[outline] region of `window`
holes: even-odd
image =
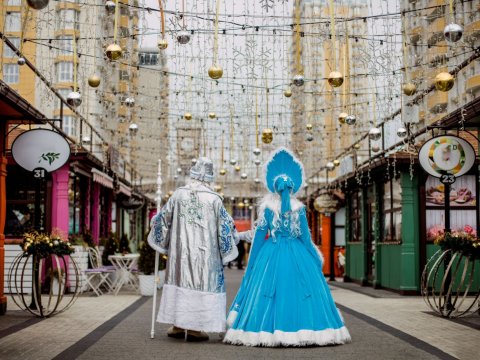
[[[142,65],[157,65],[158,63],[159,55],[156,53],[140,53],[139,56],[139,64]]]
[[[19,81],[19,65],[15,64],[4,64],[3,67],[3,79],[6,83],[11,84],[18,83]]]
[[[22,0],[8,0],[7,2],[7,6],[21,6]]]
[[[56,64],[57,72],[57,81],[60,82],[72,82],[73,80],[73,63],[71,62],[59,62]]]
[[[130,36],[130,32],[128,28],[126,27],[120,27],[119,30],[119,37],[122,38],[128,38]]]
[[[73,55],[73,36],[62,36],[57,38],[57,42],[58,54],[61,55]]]
[[[76,133],[75,120],[73,116],[65,116],[63,117],[62,128],[66,135],[70,136],[71,137],[76,137]]]
[[[350,201],[351,206],[350,207],[350,236],[349,242],[356,242],[361,241],[361,211],[360,191],[357,191],[352,194]]]
[[[17,56],[9,46],[4,43],[3,50],[3,57],[6,58],[13,58]],[[16,37],[9,37],[9,40],[16,46],[14,47],[20,48],[20,38]]]
[[[401,236],[402,210],[401,204],[402,192],[400,178],[396,179],[392,179],[384,184],[383,205],[384,220],[383,223],[383,242],[401,242]]]
[[[341,208],[336,211],[335,216],[335,246],[345,246],[345,212],[346,214],[345,207],[344,207]]]
[[[119,76],[120,80],[129,80],[129,72],[126,70],[119,70]]]
[[[74,29],[79,30],[79,14],[76,10],[72,9],[63,9],[58,11],[57,24],[57,29]]]
[[[6,16],[5,17],[5,31],[8,32],[17,32],[21,31],[21,16],[20,12],[7,12]]]

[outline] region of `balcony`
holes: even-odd
[[[441,92],[435,91],[428,96],[427,101],[427,106],[431,113],[440,113],[445,111],[448,104],[448,93],[446,92]]]
[[[428,42],[429,45],[435,44],[437,42],[442,38],[443,38],[443,32],[446,25],[445,17],[441,17],[436,19],[428,26],[428,31],[429,35]]]
[[[480,75],[476,75],[467,79],[466,84],[466,91],[469,92],[475,92],[480,89]]]
[[[465,32],[464,30],[465,36],[465,40],[468,41],[474,41],[480,37],[480,19],[476,21],[472,22],[465,27]]]
[[[428,3],[426,13],[428,17],[443,14],[444,12],[445,5],[445,1],[443,0],[430,0]]]

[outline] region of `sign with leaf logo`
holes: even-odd
[[[70,154],[70,146],[66,139],[60,134],[54,131],[46,129],[34,129],[23,133],[16,138],[12,145],[12,155],[16,163],[28,171],[34,171],[44,170],[47,172],[52,172],[63,166],[68,161]]]

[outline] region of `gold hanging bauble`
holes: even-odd
[[[243,202],[239,202],[237,205],[238,208],[244,208],[244,206],[245,206]]]
[[[446,92],[453,88],[454,82],[454,78],[450,73],[446,72],[440,72],[435,78],[435,88],[439,91]]]
[[[272,142],[273,140],[273,133],[272,129],[268,128],[267,128],[262,131],[262,142],[266,144],[268,144]]]
[[[185,120],[191,120],[192,118],[192,114],[188,112],[184,113],[184,116]]]
[[[284,95],[284,96],[288,98],[292,96],[292,91],[290,87],[289,86],[286,90],[285,88]]]
[[[354,145],[354,149],[358,150],[359,148],[360,150],[360,145],[357,143]]]
[[[340,161],[336,159],[333,161],[334,166],[337,167],[340,165]]]
[[[101,82],[101,80],[99,76],[95,74],[93,74],[88,78],[88,82],[89,86],[95,88],[99,86]]]
[[[215,119],[216,117],[216,116],[215,112],[210,112],[208,115],[209,118],[211,119]]]
[[[313,129],[313,125],[311,123],[307,123],[306,125],[306,129],[309,131],[311,131]]]
[[[216,80],[221,78],[223,75],[223,68],[217,65],[213,65],[208,69],[208,73],[209,77]]]
[[[118,60],[122,55],[122,48],[118,45],[114,43],[109,45],[108,46],[106,50],[106,55],[111,61]]]
[[[168,45],[168,40],[163,38],[158,41],[157,45],[160,50],[164,50],[167,49]]]
[[[239,172],[241,169],[242,168],[238,165],[237,164],[234,168],[236,172]]]
[[[403,85],[402,89],[404,94],[408,96],[411,96],[415,94],[417,89],[416,85],[412,83],[407,83]]]
[[[329,75],[328,78],[328,82],[331,86],[336,87],[338,87],[342,85],[344,80],[343,76],[340,72],[336,71],[332,71]]]
[[[339,114],[338,119],[341,124],[344,124],[346,119],[348,115],[347,113],[343,112]]]
[[[221,170],[220,168],[219,174],[223,176],[225,175],[227,171],[225,170],[227,169],[222,168]]]

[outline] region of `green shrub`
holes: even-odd
[[[138,265],[139,269],[142,273],[146,275],[150,275],[154,273],[155,255],[155,250],[148,244],[147,239],[148,233],[144,238],[144,240],[141,245],[139,251],[140,256],[139,258]],[[159,270],[164,270],[166,267],[166,256],[160,253],[159,262]]]
[[[102,264],[105,265],[112,265],[110,261],[108,260],[108,256],[113,255],[119,252],[118,240],[116,236],[117,235],[112,232],[110,232],[108,236],[104,241],[104,249],[102,255]]]

